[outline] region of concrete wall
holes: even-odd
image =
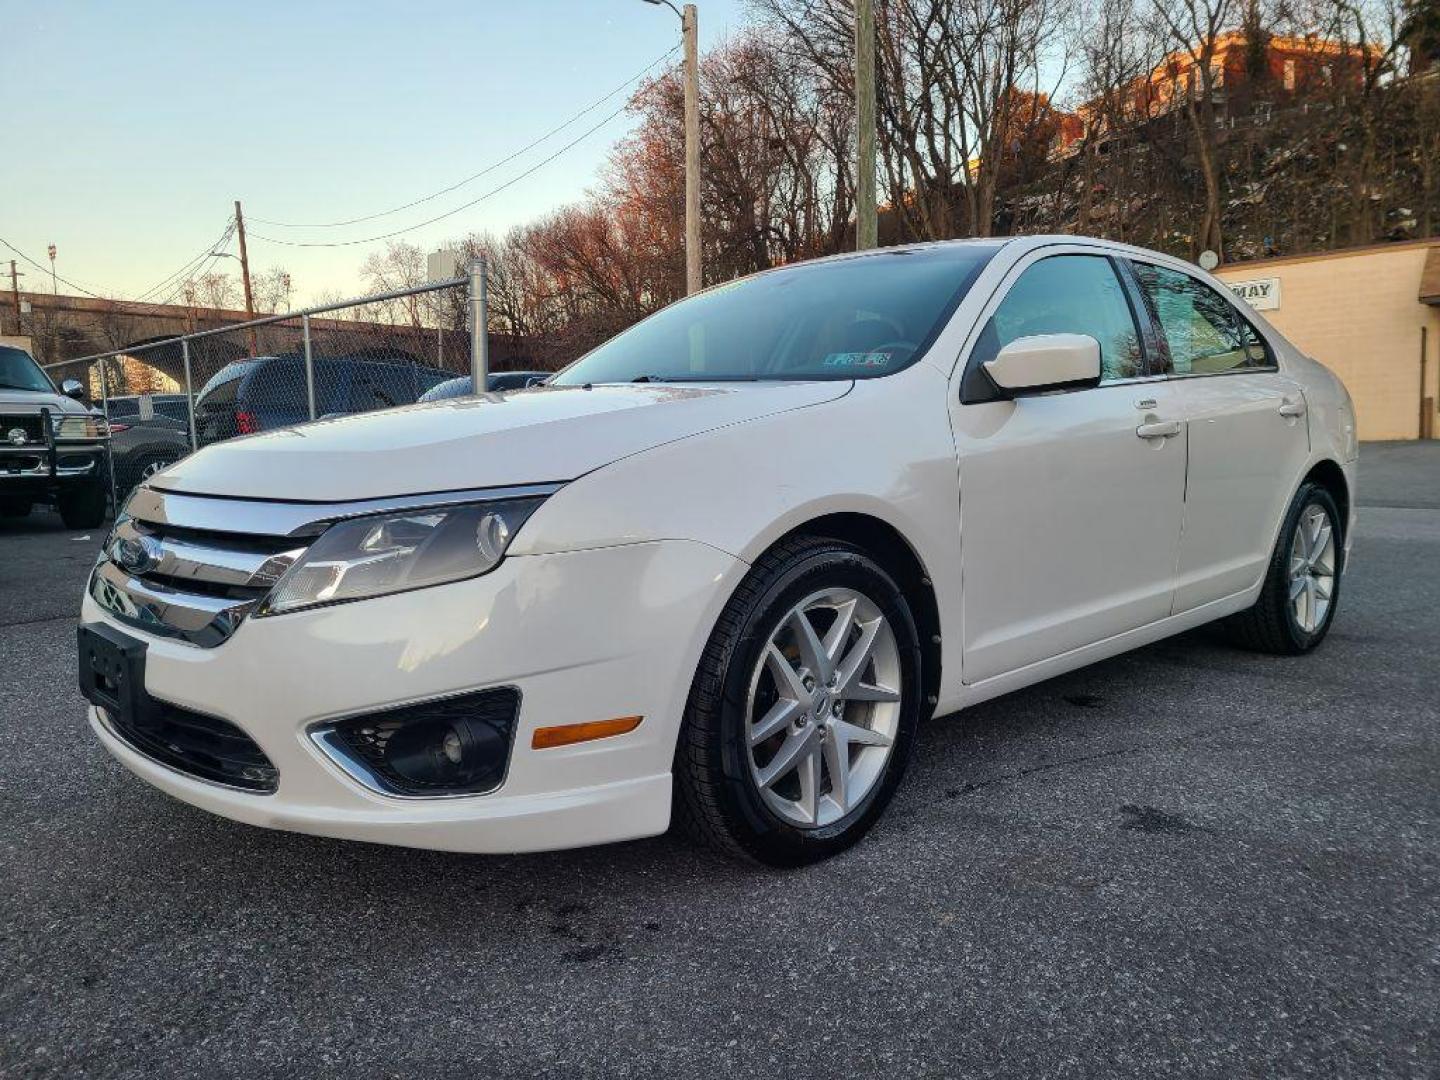
[[[1215,274],[1228,283],[1274,279],[1280,283],[1280,307],[1260,312],[1295,345],[1333,370],[1345,383],[1355,401],[1360,438],[1370,440],[1415,439],[1419,434],[1421,403],[1421,327],[1428,328],[1425,396],[1440,403],[1440,308],[1419,303],[1421,275],[1430,249],[1440,246],[1440,239],[1302,256],[1250,261],[1220,267]],[[1431,431],[1440,435],[1440,417],[1431,412]]]

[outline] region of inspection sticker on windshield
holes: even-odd
[[[889,364],[892,354],[888,352],[854,352],[850,353],[833,353],[826,356],[822,362],[824,367],[866,368],[882,368]]]

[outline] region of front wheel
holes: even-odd
[[[107,491],[99,483],[61,492],[57,500],[57,507],[65,527],[73,530],[98,528],[104,521],[107,507]]]
[[[1257,604],[1228,620],[1231,634],[1238,644],[1255,650],[1284,655],[1298,655],[1314,649],[1328,633],[1338,603],[1344,557],[1343,528],[1338,508],[1331,494],[1318,484],[1302,484],[1287,511]]]
[[[802,537],[782,545],[758,560],[718,620],[694,680],[675,760],[676,821],[689,835],[722,851],[773,865],[798,865],[829,857],[856,842],[880,816],[903,776],[921,711],[920,648],[907,598],[886,571],[863,551],[842,541]]]

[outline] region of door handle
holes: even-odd
[[[1146,439],[1166,438],[1178,435],[1181,429],[1180,421],[1158,421],[1141,424],[1136,429],[1137,436]]]
[[[1303,400],[1295,401],[1286,400],[1278,407],[1278,412],[1282,417],[1291,418],[1299,417],[1304,415],[1306,411],[1306,406]]]

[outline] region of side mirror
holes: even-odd
[[[1060,389],[1099,385],[1101,371],[1099,342],[1088,335],[1061,333],[1028,336],[1016,339],[1003,347],[996,356],[982,365],[995,384],[1009,396]]]
[[[85,386],[78,380],[71,378],[63,381],[61,387],[62,393],[66,396],[81,402],[85,401],[87,397]]]

